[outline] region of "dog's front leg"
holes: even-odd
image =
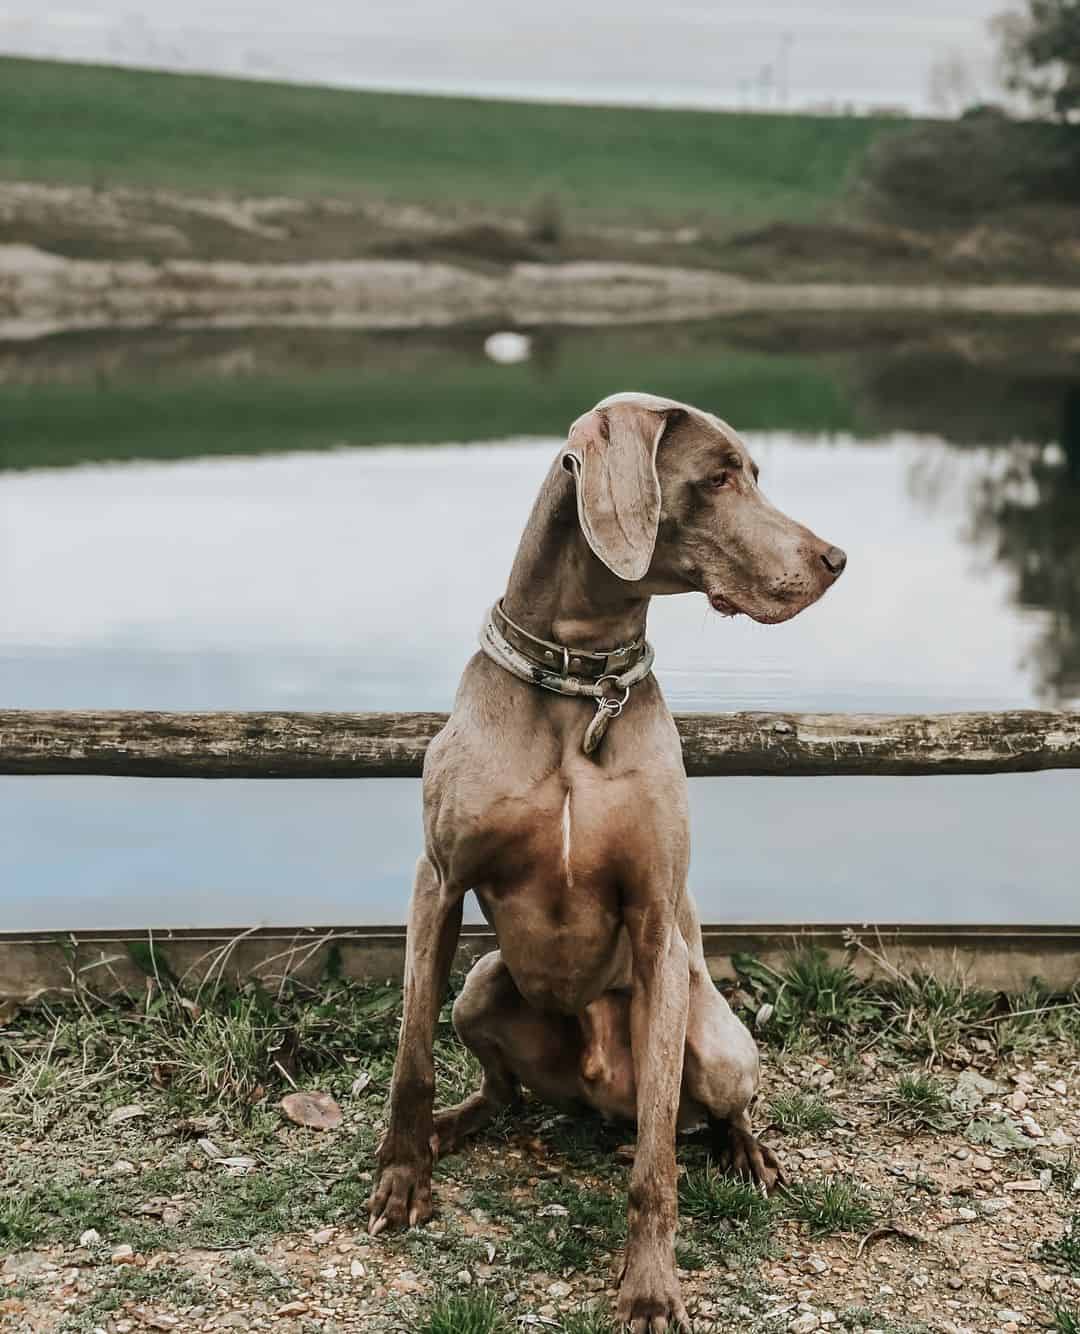
[[[404,1011],[390,1094],[389,1125],[377,1155],[379,1178],[369,1202],[369,1231],[373,1236],[385,1229],[416,1225],[428,1220],[432,1213],[431,1190],[434,1082],[433,1042],[435,1026],[456,948],[462,915],[463,896],[449,891],[430,860],[423,856],[418,864],[408,919],[404,985]]]
[[[680,1097],[689,993],[688,949],[667,905],[654,905],[627,918],[633,954],[633,985],[631,1007],[631,1036],[637,1093],[638,1140],[629,1188],[628,1243],[618,1305],[618,1317],[635,1334],[650,1334],[690,1327],[675,1270],[674,1241],[677,1213],[676,1123]]]

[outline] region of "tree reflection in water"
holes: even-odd
[[[997,559],[1014,572],[1016,600],[1020,606],[1048,612],[1048,622],[1032,647],[1031,662],[1037,681],[1037,693],[1048,705],[1080,705],[1080,384],[1070,384],[1063,394],[1060,441],[1043,446],[1012,447],[1005,467],[980,481],[975,494],[973,537],[989,545]]]

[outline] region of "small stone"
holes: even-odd
[[[129,1104],[115,1108],[106,1119],[106,1124],[111,1126],[146,1115],[146,1108],[139,1104]]]
[[[365,1277],[366,1273],[365,1265],[355,1258],[350,1265],[350,1277],[355,1280]]]
[[[799,1316],[788,1325],[789,1334],[811,1334],[820,1328],[820,1320],[818,1314],[813,1311],[808,1311]]]
[[[317,1246],[322,1246],[328,1244],[333,1238],[336,1229],[332,1227],[328,1227],[320,1230],[312,1234],[311,1239],[312,1243]]]
[[[1056,1286],[1056,1281],[1054,1277],[1036,1272],[1033,1277],[1036,1286],[1043,1292],[1052,1292]]]
[[[993,1164],[990,1158],[983,1155],[975,1155],[972,1160],[972,1164],[975,1169],[982,1172],[990,1172],[993,1168]]]
[[[97,1230],[93,1228],[89,1228],[80,1235],[79,1242],[80,1247],[88,1248],[100,1244],[101,1237]]]
[[[1022,1111],[1027,1107],[1028,1101],[1027,1095],[1022,1088],[1017,1088],[1010,1096],[1008,1101],[1011,1108],[1015,1111]]]
[[[569,1296],[572,1290],[569,1284],[562,1281],[558,1281],[549,1285],[546,1290],[548,1295],[556,1300],[563,1300]]]
[[[966,1148],[961,1147],[954,1151],[953,1156],[956,1160],[965,1161],[971,1157],[971,1152]]]
[[[964,1286],[964,1281],[959,1275],[950,1275],[947,1280],[947,1284],[949,1288],[955,1291],[961,1290]]]
[[[275,1310],[274,1314],[278,1316],[291,1316],[308,1314],[309,1308],[306,1302],[297,1300],[285,1304],[279,1307]]]
[[[1033,1192],[1040,1191],[1044,1188],[1040,1179],[1023,1179],[1006,1182],[1005,1187],[1006,1191],[1027,1192]]]
[[[1067,1096],[1067,1086],[1064,1080],[1058,1079],[1049,1084],[1050,1089],[1062,1096]]]
[[[1026,1315],[1006,1308],[998,1311],[997,1315],[999,1320],[1004,1324],[1011,1323],[1015,1325],[1026,1323]]]
[[[135,1263],[135,1253],[133,1247],[129,1244],[122,1244],[114,1249],[110,1257],[111,1263],[118,1265]]]
[[[319,1271],[322,1278],[331,1281],[337,1278],[338,1274],[338,1270],[336,1266],[332,1264],[325,1267]]]
[[[456,1280],[460,1285],[465,1286],[471,1285],[473,1280],[471,1272],[466,1268],[464,1268],[456,1274]]]
[[[423,1284],[414,1271],[404,1270],[389,1283],[389,1287],[393,1290],[400,1293],[416,1293],[423,1290]]]
[[[957,1209],[957,1217],[965,1221],[973,1221],[977,1219],[978,1215],[977,1211],[968,1207],[961,1207]]]
[[[128,1160],[120,1159],[115,1162],[111,1169],[111,1173],[118,1176],[123,1175],[131,1175],[135,1174],[137,1170],[135,1164]]]

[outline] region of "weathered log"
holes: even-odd
[[[358,778],[419,776],[426,746],[447,720],[441,713],[227,713],[0,711],[0,774],[49,774],[211,778]],[[744,713],[675,715],[689,776],[943,775],[1001,773],[1080,768],[1080,713],[1020,711],[915,715]]]

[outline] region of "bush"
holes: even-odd
[[[1073,127],[1013,122],[999,116],[978,115],[952,122],[927,122],[874,142],[865,156],[855,185],[858,198],[872,213],[888,221],[945,225],[986,220],[1003,209],[1027,204],[1080,203],[1080,132]]]

